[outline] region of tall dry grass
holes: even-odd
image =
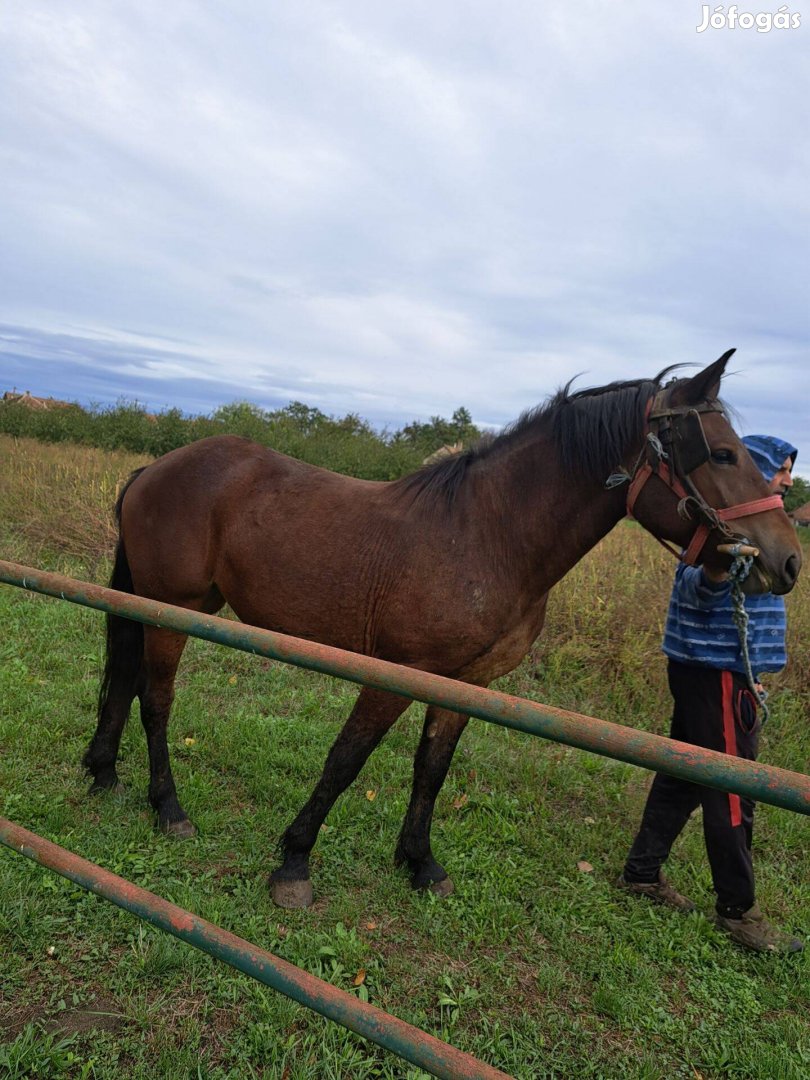
[[[149,462],[150,458],[119,451],[106,451],[67,444],[49,445],[29,439],[0,435],[0,532],[2,536],[4,557],[35,564],[56,556],[70,556],[93,569],[112,554],[115,540],[113,509],[118,485],[136,468]]]
[[[527,662],[510,681],[510,689],[580,711],[647,725],[651,711],[668,708],[665,666],[659,650],[675,560],[635,523],[623,522],[577,565],[552,591],[546,625]],[[151,460],[141,455],[64,444],[50,445],[33,440],[0,435],[0,556],[43,567],[67,559],[96,580],[104,580],[116,537],[112,511],[119,484],[136,468]],[[796,696],[796,707],[804,709],[810,700],[810,623],[810,568],[788,598],[790,663],[784,673],[768,678],[773,692]],[[800,531],[809,560],[810,530]]]

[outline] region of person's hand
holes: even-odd
[[[704,576],[710,585],[718,586],[722,584],[727,580],[729,575],[727,569],[719,568],[712,568],[704,564],[702,570]]]

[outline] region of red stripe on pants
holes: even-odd
[[[733,701],[733,679],[731,671],[723,670],[721,674],[723,727],[725,753],[738,757]],[[728,796],[731,826],[739,826],[742,822],[740,796],[729,792]]]

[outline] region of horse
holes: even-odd
[[[672,366],[654,377],[572,392],[571,382],[500,434],[392,482],[370,482],[311,466],[240,437],[213,436],[172,451],[132,475],[117,500],[118,539],[110,585],[116,589],[213,615],[227,603],[243,622],[484,686],[517,667],[541,632],[550,588],[628,513],[659,540],[686,550],[691,562],[730,566],[720,541],[741,539],[759,550],[745,585],[748,591],[787,593],[801,569],[801,549],[778,496],[768,496],[766,483],[727,419],[717,395],[731,350],[701,372],[662,383]],[[105,667],[99,697],[97,728],[83,760],[92,780],[91,793],[116,787],[119,740],[135,696],[139,699],[150,764],[148,797],[162,831],[179,839],[196,833],[177,796],[168,753],[167,726],[185,634],[108,615]],[[282,907],[307,907],[314,901],[308,861],[321,825],[335,802],[410,702],[403,695],[362,687],[307,803],[282,835],[279,867],[269,876],[272,899]],[[430,834],[435,801],[469,717],[430,704],[415,757],[412,792],[395,851],[395,861],[410,871],[412,886],[444,896],[453,891],[453,882],[432,851]]]

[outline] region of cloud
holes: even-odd
[[[138,397],[153,406],[205,411],[238,397],[275,407],[294,397],[336,414],[352,411],[389,426],[467,406],[479,422],[503,424],[580,371],[582,386],[652,374],[671,362],[709,362],[732,344],[740,347],[728,393],[754,427],[774,426],[800,443],[807,343],[808,220],[805,200],[809,144],[801,109],[810,92],[801,32],[695,32],[701,8],[517,2],[494,10],[484,3],[318,3],[273,7],[243,0],[227,8],[205,2],[120,6],[87,0],[70,8],[33,0],[3,24],[0,76],[0,217],[4,238],[0,317],[17,336],[2,345],[2,382],[24,381],[33,393]]]

